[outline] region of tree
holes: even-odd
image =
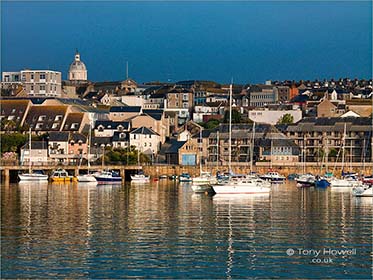
[[[242,114],[238,111],[236,109],[232,109],[232,123],[241,123],[242,121]],[[224,118],[224,123],[228,123],[229,121],[229,110],[227,111],[225,111]]]
[[[28,139],[27,135],[25,135],[18,133],[13,133],[11,134],[2,134],[1,137],[1,153],[8,152],[19,152],[20,148],[24,145],[25,145]]]
[[[277,123],[280,124],[292,124],[294,122],[294,118],[291,114],[287,113],[288,114],[285,114],[279,119]]]
[[[204,127],[206,129],[214,129],[214,128],[219,126],[220,122],[220,120],[215,119],[211,119],[205,123],[200,123],[200,125]]]

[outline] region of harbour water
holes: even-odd
[[[37,184],[33,183],[1,185],[1,278],[210,278],[323,278],[370,279],[372,275],[372,221],[373,207],[372,198],[356,198],[351,196],[349,190],[299,189],[292,182],[274,186],[270,195],[220,196],[197,195],[192,193],[190,185],[159,181],[146,185],[80,185],[76,183],[64,184]]]

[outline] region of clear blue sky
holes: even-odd
[[[317,79],[346,77],[370,78],[372,71],[372,2],[180,2],[2,2],[1,47],[1,71],[47,68],[62,71],[64,80],[77,47],[88,68],[88,79],[95,81],[125,79],[125,62],[129,61],[131,77],[140,82],[159,80],[209,79],[219,82],[229,82],[232,76],[236,82],[263,82],[268,79]]]

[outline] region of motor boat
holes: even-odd
[[[73,177],[69,175],[67,171],[63,169],[59,168],[59,169],[53,171],[53,172],[50,178],[54,182],[60,182],[71,181]]]
[[[303,187],[308,187],[313,186],[315,185],[316,177],[314,175],[310,174],[303,174],[294,180],[296,181],[298,186]]]
[[[94,175],[95,179],[96,177],[97,182],[102,183],[108,182],[113,183],[121,183],[122,179],[118,172],[112,171],[104,171],[96,173]]]
[[[187,173],[182,173],[179,177],[179,182],[192,182],[192,180],[191,176]]]
[[[262,178],[261,179],[276,183],[279,182],[283,182],[286,178],[278,173],[279,172],[274,172],[272,171],[258,177]]]

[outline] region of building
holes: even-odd
[[[95,122],[94,135],[96,137],[113,137],[116,132],[122,133],[120,132],[129,132],[130,128],[131,128],[130,123],[129,121],[121,121],[116,122],[112,121],[97,121]]]
[[[257,123],[263,123],[275,125],[285,114],[290,114],[293,118],[293,123],[297,122],[302,119],[302,112],[300,109],[288,110],[283,110],[277,109],[279,110],[273,110],[265,108],[266,109],[262,109],[250,110],[249,113],[249,119]]]
[[[19,72],[3,72],[2,75],[3,80],[2,85],[7,86],[14,83],[21,84],[24,90],[24,92],[27,96],[48,97],[60,97],[62,92],[61,83],[61,72],[54,71],[48,70],[23,70]]]
[[[133,146],[142,153],[149,155],[153,155],[153,156],[157,154],[160,148],[160,136],[158,133],[151,129],[146,127],[140,127],[130,132],[130,145]]]
[[[169,146],[165,151],[166,163],[171,164],[189,166],[195,166],[199,164],[199,151],[198,146],[195,142],[190,139],[185,141],[179,141],[175,139],[170,141]]]
[[[68,79],[71,81],[78,81],[76,82],[83,81],[87,81],[87,69],[85,65],[80,59],[80,55],[78,51],[77,50],[74,59],[74,61],[70,64],[68,76]]]
[[[20,151],[21,159],[21,164],[26,165],[30,164],[29,163],[31,159],[31,165],[40,165],[44,164],[48,162],[48,146],[47,142],[43,141],[32,141],[31,144],[31,153],[30,155],[30,150],[29,143],[26,143],[23,147],[22,146]]]
[[[1,100],[1,112],[0,116],[1,124],[1,131],[13,131],[22,126],[24,122],[28,112],[31,106],[31,100],[20,100],[14,99],[12,100]]]
[[[250,106],[257,107],[262,107],[270,104],[274,104],[278,101],[278,97],[272,85],[254,85],[256,86],[252,86],[249,90],[250,102]]]
[[[365,117],[356,118],[352,117],[341,118],[337,117],[334,118],[304,118],[298,123],[289,125],[286,129],[287,136],[293,140],[302,150],[302,154],[306,155],[306,162],[321,162],[323,157],[328,161],[341,161],[343,148],[344,147],[345,162],[373,162],[373,157],[372,150],[373,146],[372,141],[372,119]],[[344,134],[345,128],[347,132]]]

